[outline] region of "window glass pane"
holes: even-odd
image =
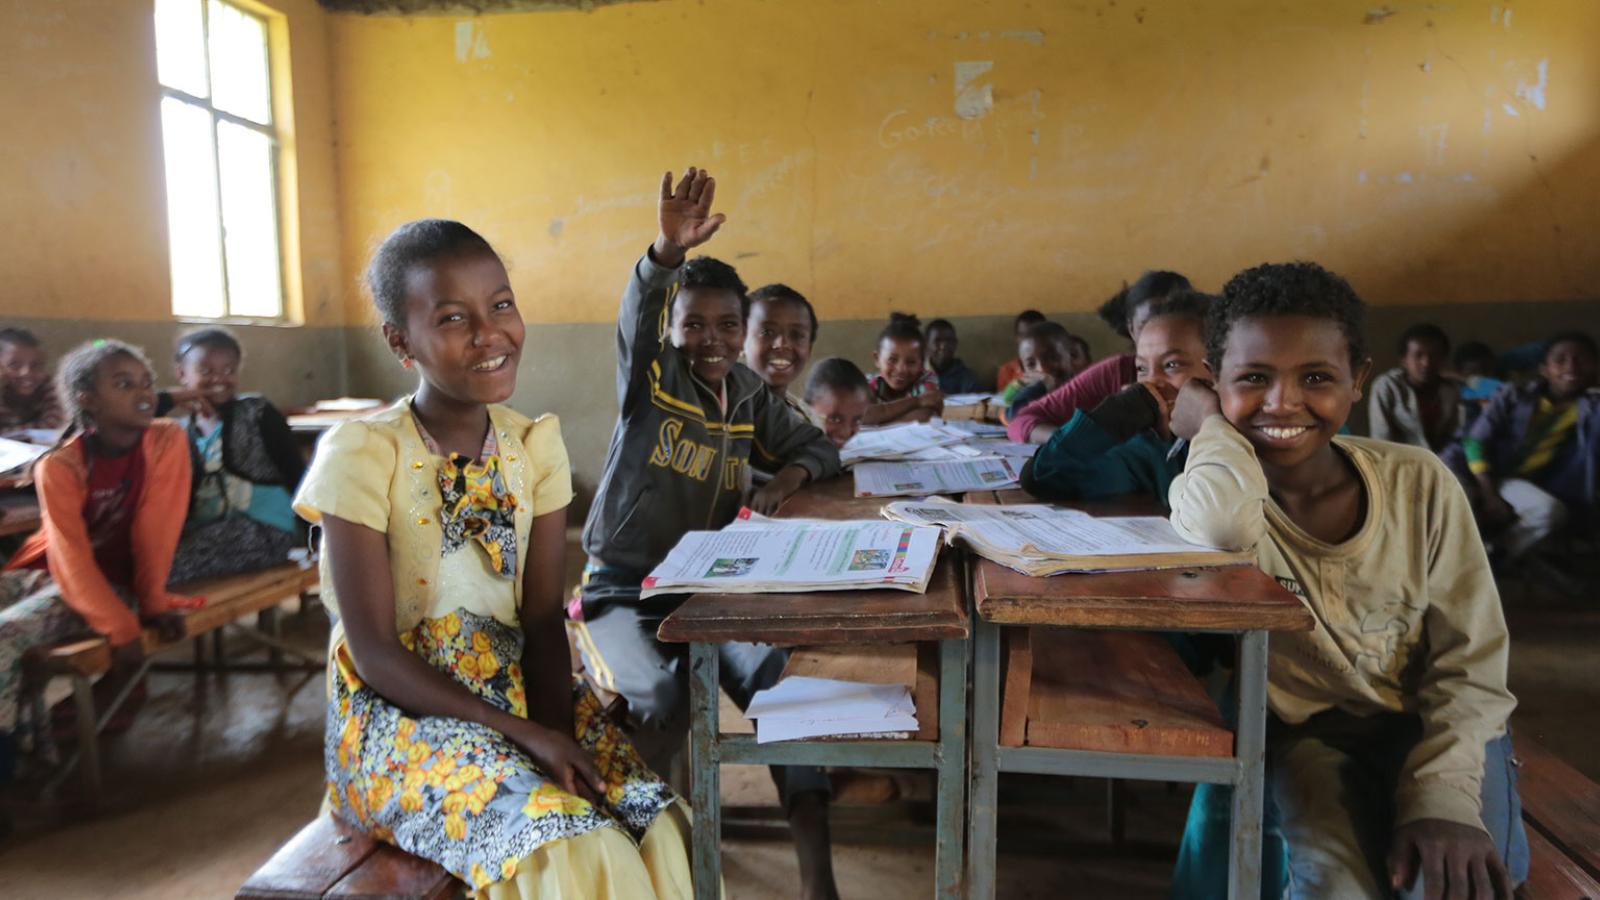
[[[266,27],[263,21],[233,6],[214,0],[208,0],[208,21],[213,101],[217,108],[263,124],[271,122],[271,106]]]
[[[155,0],[155,19],[159,83],[202,98],[208,95],[204,29],[201,0]]]
[[[225,122],[218,122],[218,146],[221,170],[222,206],[228,289],[232,316],[277,317],[283,311],[274,187],[272,147],[269,138],[250,128]]]
[[[225,314],[221,250],[217,225],[218,210],[210,113],[174,98],[164,98],[161,105],[168,204],[168,230],[174,313],[183,316],[220,316]]]

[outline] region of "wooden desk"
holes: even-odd
[[[968,614],[962,556],[946,549],[925,594],[888,590],[819,592],[805,594],[695,595],[662,622],[657,635],[661,640],[691,644],[691,762],[693,769],[693,874],[697,899],[716,899],[721,882],[719,768],[722,763],[745,763],[933,769],[937,774],[935,897],[960,897],[967,780],[966,730]],[[939,640],[938,735],[936,740],[839,740],[793,741],[757,745],[753,735],[727,735],[720,733],[718,643],[730,640],[761,642],[790,646],[808,644],[871,644]],[[876,518],[883,499],[864,505],[851,498],[851,480],[847,476],[805,488],[779,512],[786,517]]]
[[[42,520],[40,508],[37,498],[31,489],[0,492],[0,537],[32,533],[40,527]]]
[[[1260,570],[1247,566],[1032,578],[983,559],[974,564],[975,635],[973,682],[973,741],[968,843],[968,896],[989,899],[994,893],[997,776],[1001,771],[1226,784],[1233,786],[1231,899],[1259,897],[1268,633],[1311,629],[1314,622],[1299,600]],[[1239,711],[1232,756],[1167,756],[1000,745],[1001,632],[1004,625],[1233,633],[1240,636],[1236,675]],[[1151,513],[1140,504],[1085,504],[1082,508],[1097,514]],[[1027,502],[1019,491],[969,497],[968,502]]]

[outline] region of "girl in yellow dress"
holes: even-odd
[[[329,810],[380,839],[439,863],[485,898],[683,898],[691,893],[687,855],[688,817],[681,801],[651,772],[570,669],[561,606],[566,509],[573,495],[566,453],[555,416],[529,419],[501,405],[513,393],[525,329],[503,263],[484,239],[460,223],[426,219],[401,226],[378,248],[366,274],[389,348],[421,378],[415,394],[376,414],[339,425],[325,436],[295,501],[297,513],[323,527],[323,596],[335,621],[331,637],[325,766]]]

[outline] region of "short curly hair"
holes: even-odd
[[[796,290],[783,283],[773,283],[758,288],[749,293],[749,303],[753,304],[757,302],[777,304],[786,303],[803,308],[808,315],[811,331],[811,341],[815,342],[818,332],[818,321],[813,306],[807,298]]]
[[[406,323],[407,279],[413,269],[428,266],[441,258],[479,253],[498,256],[487,240],[467,226],[457,221],[438,219],[421,219],[403,224],[390,233],[375,250],[364,274],[364,281],[383,324],[402,329]]]
[[[679,279],[678,292],[673,295],[673,309],[669,309],[669,317],[674,314],[676,297],[683,291],[700,289],[709,290],[725,290],[734,293],[739,301],[742,319],[748,320],[750,301],[748,289],[733,266],[710,256],[698,256],[684,264]]]
[[[1300,261],[1288,263],[1264,264],[1241,271],[1227,282],[1218,301],[1211,304],[1206,318],[1206,344],[1208,360],[1214,371],[1219,371],[1231,328],[1243,319],[1277,316],[1304,316],[1331,320],[1337,324],[1346,339],[1351,367],[1358,368],[1368,357],[1364,329],[1365,305],[1345,279],[1313,262]]]

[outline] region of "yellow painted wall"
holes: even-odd
[[[401,220],[429,215],[461,218],[485,232],[508,258],[531,320],[590,323],[610,319],[628,264],[653,235],[654,186],[661,170],[702,163],[719,176],[719,202],[730,222],[708,251],[737,263],[751,284],[781,278],[813,296],[824,317],[875,318],[896,307],[931,314],[1008,313],[1024,306],[1084,310],[1146,266],[1177,267],[1212,288],[1234,270],[1265,260],[1308,256],[1347,274],[1369,299],[1380,304],[1590,297],[1600,276],[1600,203],[1600,5],[1591,0],[1433,5],[1355,0],[1285,3],[1258,0],[1057,2],[660,0],[574,12],[517,13],[476,18],[333,16],[344,267],[355,278],[375,241]],[[351,293],[350,322],[367,316],[363,299]]]
[[[6,111],[7,131],[0,146],[0,260],[0,314],[94,320],[162,321],[171,319],[164,177],[151,0],[54,0],[39,2],[0,2],[0,108]],[[284,144],[296,152],[298,216],[289,223],[298,232],[300,252],[290,277],[304,285],[304,321],[312,325],[341,323],[345,286],[340,267],[332,108],[327,88],[331,81],[327,16],[313,0],[261,0],[260,5],[282,12],[291,58],[293,119]]]

